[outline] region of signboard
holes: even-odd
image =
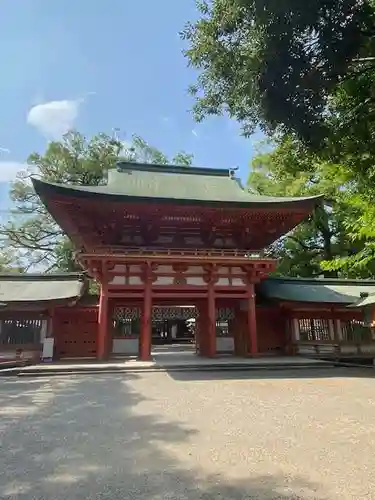
[[[51,362],[53,358],[54,344],[54,338],[45,338],[43,341],[42,361],[47,362]]]

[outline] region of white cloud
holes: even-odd
[[[29,111],[27,117],[27,121],[29,125],[33,126],[46,137],[49,139],[58,139],[64,134],[73,128],[78,117],[79,112],[79,108],[83,101],[83,99],[77,99],[75,100],[59,100],[47,102],[33,106]]]
[[[25,171],[28,167],[27,165],[20,162],[12,161],[0,161],[0,183],[5,182],[9,182],[15,180],[16,176],[21,171]]]

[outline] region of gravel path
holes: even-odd
[[[0,379],[0,499],[50,499],[54,500],[95,499],[129,500],[134,499],[220,499],[227,500],[250,499],[375,499],[375,385],[371,370],[337,369],[324,371],[259,373],[252,375],[248,373],[155,373],[42,378],[36,379]]]

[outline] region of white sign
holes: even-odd
[[[42,361],[52,361],[53,357],[54,345],[54,338],[45,338],[43,341]]]

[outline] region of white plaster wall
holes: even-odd
[[[232,286],[246,286],[246,285],[242,279],[240,278],[233,278],[232,281]]]
[[[152,284],[155,285],[172,285],[174,281],[174,279],[173,277],[169,277],[161,276],[163,277],[158,277],[154,283]]]
[[[126,283],[126,277],[124,276],[114,276],[110,282],[110,284],[117,285],[125,285]]]
[[[131,339],[125,338],[127,339],[113,339],[112,349],[112,353],[115,354],[129,354],[133,355],[134,354],[138,354],[139,348],[139,343],[138,339],[130,338]]]
[[[116,264],[113,270],[115,272],[117,272],[122,273],[126,271],[126,266],[122,264]]]
[[[219,270],[219,274],[224,274],[226,275],[230,273],[230,268],[228,267],[221,267]]]
[[[141,278],[138,276],[129,276],[129,285],[141,285],[143,284]]]
[[[216,340],[216,349],[217,353],[224,352],[234,352],[234,339],[231,337],[217,337]]]
[[[204,272],[203,267],[199,266],[190,266],[187,271],[186,274],[202,274]]]
[[[174,273],[173,268],[172,266],[168,265],[159,265],[156,270],[156,274],[161,273]]]
[[[232,267],[232,274],[245,274],[243,270],[239,267]]]
[[[43,319],[42,322],[41,330],[40,335],[40,341],[42,344],[44,340],[47,336],[48,328],[48,319]]]
[[[201,277],[186,277],[186,284],[189,285],[201,286],[206,285],[206,284],[203,278]]]
[[[229,284],[229,279],[227,278],[219,278],[216,283],[215,285],[218,286],[228,286]]]

